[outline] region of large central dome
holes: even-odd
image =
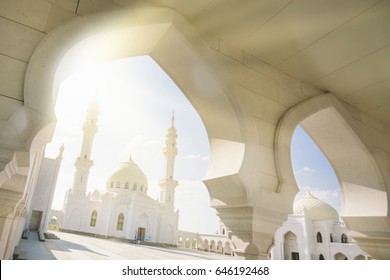
[[[312,195],[309,191],[307,194],[293,204],[293,210],[294,214],[298,214],[301,215],[305,213],[312,220],[329,220],[338,221],[339,217],[338,212],[333,207]]]
[[[131,157],[125,162],[121,163],[119,167],[110,175],[107,181],[107,190],[113,192],[135,191],[139,191],[145,193],[147,192],[147,179],[145,175],[138,165],[133,161]]]

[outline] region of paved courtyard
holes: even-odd
[[[113,240],[109,240],[61,232],[53,232],[61,239],[47,239],[46,242],[39,242],[36,232],[30,232],[28,240],[21,240],[21,250],[27,251],[27,260],[120,260],[206,260],[208,259],[213,260],[234,259],[232,257],[219,254],[187,249],[175,248],[165,248],[140,245]]]

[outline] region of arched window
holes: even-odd
[[[319,260],[325,260],[323,255],[321,253],[319,256]]]
[[[225,228],[223,228],[222,231],[222,235],[225,235]]]
[[[92,227],[96,227],[97,216],[97,212],[98,211],[94,210],[91,215],[90,226]]]
[[[123,230],[124,222],[124,215],[125,214],[121,213],[118,215],[117,224],[117,230],[123,231],[121,230]]]
[[[333,240],[333,236],[331,232],[330,237],[330,241],[332,244]]]
[[[140,189],[140,191],[143,192],[143,186],[141,184]]]
[[[348,239],[346,235],[344,234],[342,234],[341,239],[341,243],[348,243]]]
[[[129,189],[129,185],[128,182],[126,182],[124,187],[125,189]]]
[[[336,260],[348,260],[348,258],[342,253],[340,252],[336,254],[334,258]]]
[[[293,232],[289,231],[284,236],[283,248],[284,254],[283,259],[286,260],[299,260],[299,248],[297,240],[297,237]]]
[[[357,256],[353,259],[358,260],[365,260],[365,257],[364,256],[360,254],[360,255]]]
[[[319,232],[317,232],[317,243],[322,243],[323,242],[321,233]]]
[[[133,190],[137,190],[137,185],[135,183],[133,186]]]
[[[120,183],[119,180],[116,184],[116,188],[120,188]]]

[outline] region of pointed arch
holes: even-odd
[[[216,244],[215,240],[211,240],[210,246],[210,250],[208,251],[212,252],[216,252]]]
[[[116,229],[119,231],[123,231],[124,225],[124,221],[125,217],[123,213],[120,213],[118,216],[117,220],[117,224]]]
[[[275,145],[275,157],[278,175],[281,182],[278,192],[283,193],[296,194],[298,190],[292,168],[290,151],[292,137],[296,127],[300,124],[321,150],[332,166],[340,183],[343,194],[342,216],[386,216],[388,211],[386,186],[382,175],[370,151],[374,147],[363,137],[359,137],[355,129],[354,121],[337,98],[330,94],[311,98],[294,107],[285,113],[280,122],[277,129]]]
[[[221,240],[220,239],[217,243],[217,245],[216,252],[222,254],[224,254],[224,249],[223,244]]]
[[[91,214],[90,222],[90,226],[92,227],[96,227],[97,217],[97,212],[95,209]]]
[[[337,260],[348,260],[347,256],[340,252],[336,254],[335,255],[334,259]]]
[[[291,163],[291,142],[294,131],[297,125],[301,125],[320,149],[331,165],[339,181],[343,197],[341,216],[346,226],[352,233],[352,237],[364,251],[377,258],[382,258],[389,253],[383,254],[382,244],[385,244],[387,253],[389,233],[387,229],[390,222],[388,205],[390,197],[385,182],[386,176],[383,169],[378,168],[383,165],[373,140],[367,132],[376,129],[381,136],[377,123],[370,125],[359,120],[365,117],[347,104],[344,104],[331,94],[324,94],[309,99],[293,107],[284,114],[278,125],[275,137],[275,154],[276,168],[280,183],[277,190],[289,205],[293,206],[293,200],[298,191]]]
[[[366,259],[365,256],[364,256],[361,254],[357,256],[353,259],[358,260],[365,260]]]
[[[203,244],[204,244],[202,240],[200,239],[198,240],[197,241],[197,249],[199,250],[203,250],[201,251],[205,250],[203,248]]]
[[[346,234],[342,234],[341,237],[341,243],[348,243],[348,238]]]
[[[205,239],[202,244],[202,249],[205,251],[210,251],[209,243],[208,239]]]
[[[184,247],[183,244],[183,238],[180,234],[178,237],[178,247]]]
[[[319,232],[317,232],[317,237],[316,235],[317,243],[323,243],[323,241],[322,234]]]
[[[191,246],[191,242],[189,237],[186,237],[185,244],[184,248],[185,247],[186,248],[190,248]]]
[[[197,242],[196,238],[193,238],[191,244],[191,249],[196,249],[197,247]]]
[[[207,130],[210,141],[210,158],[205,183],[212,197],[227,203],[246,202],[246,191],[238,175],[245,153],[241,130],[236,111],[233,106],[235,100],[231,98],[233,89],[225,67],[198,32],[182,15],[171,9],[155,7],[136,8],[93,14],[78,17],[58,27],[42,40],[38,49],[31,57],[26,74],[25,83],[25,106],[52,118],[55,123],[55,114],[53,108],[61,82],[77,71],[111,61],[134,56],[149,55],[169,75],[191,102],[199,114]],[[216,188],[216,181],[221,183],[228,180],[229,184],[224,183],[224,188]],[[238,160],[226,162],[226,153]],[[220,114],[209,114],[217,110]]]
[[[298,245],[297,238],[296,234],[290,231],[288,231],[288,232],[284,234],[283,241],[284,260],[299,260],[300,258],[299,249]]]

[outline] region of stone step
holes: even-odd
[[[58,239],[60,238],[56,235],[52,233],[44,233],[45,240],[46,239]]]
[[[27,241],[29,233],[29,229],[25,229],[22,234],[22,239],[26,239]]]
[[[38,230],[38,233],[39,241],[44,242],[45,242],[45,237],[43,232],[41,231],[43,230]]]
[[[19,246],[16,246],[13,253],[13,260],[27,260],[27,252],[25,250],[21,250]]]

